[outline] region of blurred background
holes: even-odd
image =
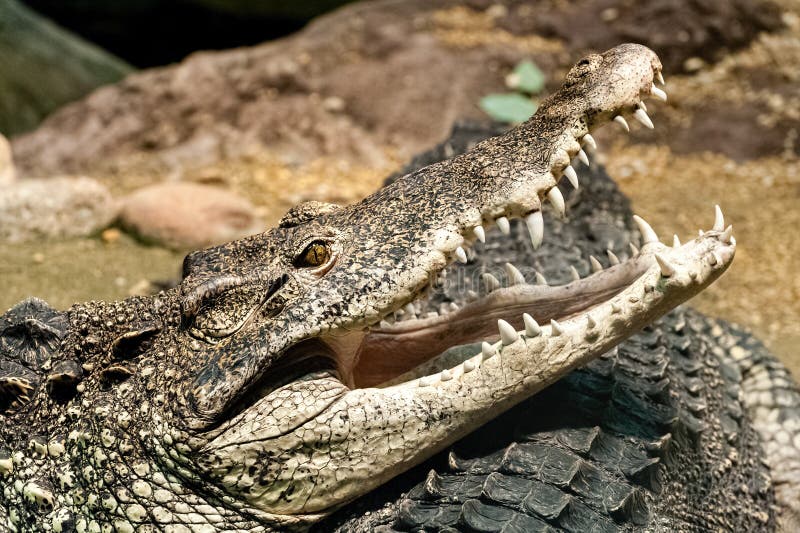
[[[650,107],[656,130],[604,128],[596,136],[601,149],[596,157],[667,243],[674,232],[686,240],[713,223],[713,204],[719,203],[735,229],[740,249],[730,273],[692,303],[705,312],[750,326],[800,376],[800,238],[800,0],[461,0],[291,1],[201,0],[0,0],[0,245],[0,309],[34,294],[61,308],[87,299],[116,299],[149,292],[176,279],[185,252],[271,227],[290,206],[307,199],[351,203],[371,192],[415,154],[446,138],[456,120],[521,121],[535,109],[536,101],[559,85],[568,67],[588,51],[602,51],[622,42],[638,42],[653,48],[663,60],[669,103]]]

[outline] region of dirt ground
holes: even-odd
[[[169,146],[170,130],[154,132],[150,155],[132,140],[136,135],[127,131],[123,144],[137,148],[95,172],[87,162],[101,155],[88,148],[81,162],[69,142],[87,142],[80,134],[55,146],[48,156],[37,157],[37,153],[75,124],[84,110],[74,110],[46,125],[38,135],[16,141],[15,147],[23,155],[23,167],[32,172],[64,167],[103,179],[118,195],[154,180],[183,179],[224,185],[251,198],[271,225],[295,202],[307,199],[352,202],[378,187],[384,177],[413,153],[443,137],[452,122],[463,116],[479,116],[478,96],[502,87],[504,73],[521,57],[531,56],[551,74],[550,86],[557,85],[567,65],[580,55],[576,49],[637,38],[633,29],[640,18],[628,16],[620,1],[579,1],[592,9],[594,20],[603,19],[615,33],[566,38],[560,30],[575,13],[575,3],[552,1],[550,15],[524,26],[517,3],[469,2],[472,7],[450,6],[430,11],[420,8],[414,23],[401,23],[387,13],[369,20],[384,27],[359,28],[385,49],[375,57],[348,56],[346,68],[306,94],[316,118],[328,124],[316,139],[312,128],[300,123],[296,138],[288,126],[299,117],[285,115],[276,141],[230,152],[229,144],[243,139],[229,132],[236,124],[226,124],[221,139],[207,141],[214,156],[189,167],[179,162],[204,151],[204,140],[191,132],[179,132],[188,142]],[[611,125],[596,134],[600,150],[592,159],[604,163],[638,210],[669,243],[674,232],[685,240],[713,224],[713,204],[720,203],[740,243],[734,265],[724,278],[692,302],[708,314],[728,318],[753,329],[800,377],[800,276],[795,275],[800,254],[800,202],[800,1],[782,0],[770,11],[747,13],[747,2],[722,2],[723,17],[705,27],[676,28],[675,44],[682,42],[681,30],[690,36],[687,46],[673,45],[666,72],[669,103],[648,106],[656,129],[653,133],[633,123],[630,136]],[[119,298],[141,289],[143,281],[175,277],[181,255],[143,246],[125,237],[107,245],[98,239],[66,243],[0,247],[0,307],[7,307],[25,295],[36,294],[61,307],[74,301],[95,298]],[[419,56],[404,54],[402,34],[414,27],[414,53],[428,52],[456,81],[429,102],[414,81],[422,78]],[[706,46],[724,17],[743,17],[765,16],[771,32],[725,23],[740,37],[720,40],[723,46]],[[393,75],[385,69],[407,69],[409,80],[398,74],[394,84],[381,81],[380,96],[364,95],[362,103],[341,84],[351,79],[361,92],[376,81],[362,72],[377,69],[382,77]],[[255,111],[275,111],[281,102],[298,102],[298,76],[271,72],[292,86]],[[670,24],[659,24],[670,29],[683,23],[674,12]],[[140,82],[128,84],[121,92],[141,91]],[[364,141],[364,150],[341,146]],[[321,23],[311,28],[319,41]],[[409,17],[407,2],[400,15]],[[128,115],[126,127],[136,122]],[[165,70],[152,75],[166,78]]]

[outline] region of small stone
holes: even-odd
[[[108,228],[101,233],[101,238],[103,242],[107,244],[111,244],[117,242],[121,235],[121,231],[116,228]]]
[[[123,227],[145,240],[177,249],[195,249],[236,239],[262,231],[264,227],[249,201],[220,187],[191,183],[165,183],[142,188],[123,200],[120,218]]]

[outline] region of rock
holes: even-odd
[[[32,129],[49,113],[64,104],[82,97],[98,86],[118,81],[131,71],[131,67],[108,53],[40,16],[16,0],[0,0],[0,76],[0,131],[7,135],[17,134]]]
[[[110,224],[117,214],[117,205],[106,187],[94,180],[84,177],[58,177],[45,179],[29,179],[18,181],[5,188],[0,196],[0,241],[19,242],[55,238],[64,238],[86,236],[98,232]]]
[[[8,186],[16,180],[16,171],[12,157],[11,148],[6,138],[0,133],[0,187]]]
[[[194,249],[224,242],[262,231],[264,226],[257,216],[253,207],[248,201],[233,193],[217,187],[191,183],[165,183],[142,188],[123,200],[120,217],[122,226],[146,241],[160,244],[177,249]]]

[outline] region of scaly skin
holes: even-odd
[[[111,303],[91,302],[57,314],[38,301],[27,301],[3,316],[0,383],[5,401],[0,446],[1,519],[18,531],[132,529],[139,525],[173,531],[304,529],[332,511],[418,463],[577,367],[595,358],[710,284],[730,265],[736,244],[722,222],[687,244],[670,248],[656,241],[645,222],[642,253],[623,264],[560,289],[506,289],[473,304],[499,320],[501,339],[449,368],[437,368],[431,374],[410,368],[438,354],[426,352],[438,334],[424,320],[394,325],[382,321],[424,294],[432,280],[484,232],[477,227],[503,217],[525,217],[535,246],[541,241],[541,206],[545,198],[562,211],[563,199],[555,186],[590,131],[613,118],[636,111],[642,96],[662,94],[652,84],[662,68],[655,54],[639,45],[622,45],[603,54],[588,56],[571,70],[563,87],[547,100],[527,123],[501,136],[479,143],[472,152],[409,174],[352,207],[305,204],[287,213],[278,229],[187,256],[181,286],[155,296]],[[387,372],[385,337],[415,341],[391,354],[401,363]],[[450,330],[453,345],[476,341],[479,331]],[[407,371],[407,380],[380,388],[372,387]],[[539,327],[532,319],[521,320],[522,308],[547,325]]]

